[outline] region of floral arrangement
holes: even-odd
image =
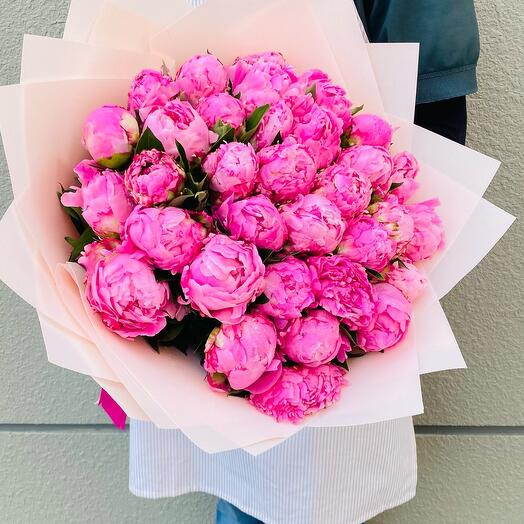
[[[444,225],[435,210],[439,201],[410,202],[417,188],[418,162],[410,152],[390,153],[394,130],[382,117],[364,112],[349,101],[344,90],[318,69],[299,74],[277,51],[240,57],[227,67],[211,54],[192,56],[171,77],[167,69],[140,71],[130,86],[127,108],[107,105],[94,110],[83,123],[82,142],[90,157],[73,168],[79,184],[59,192],[61,203],[79,233],[79,239],[65,238],[72,246],[71,259],[85,268],[85,297],[109,329],[128,340],[143,336],[156,351],[170,346],[200,354],[209,386],[219,393],[244,397],[255,407],[279,421],[298,422],[338,401],[352,357],[394,349],[409,330],[413,303],[428,281],[417,263],[432,257],[444,244]]]

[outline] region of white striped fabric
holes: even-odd
[[[172,497],[192,492],[205,492],[227,500],[243,511],[269,524],[358,524],[388,509],[404,503],[415,495],[416,483],[416,458],[415,441],[411,417],[371,425],[341,428],[306,428],[282,444],[255,458],[241,450],[208,455],[191,443],[179,430],[160,430],[150,422],[131,421],[129,488],[134,495],[149,498]]]

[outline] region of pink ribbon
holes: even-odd
[[[100,396],[98,401],[98,405],[102,407],[117,428],[124,430],[127,416],[125,412],[113,398],[102,388],[100,391]]]

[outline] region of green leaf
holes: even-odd
[[[180,280],[180,275],[175,275],[169,271],[156,268],[155,270],[154,268],[154,273],[155,277],[158,282],[168,282],[173,281]]]
[[[249,142],[254,135],[262,119],[269,109],[271,105],[266,104],[255,109],[251,114],[246,121],[245,128],[245,132],[240,136],[239,141],[245,143]]]
[[[161,69],[162,74],[166,76],[171,76],[170,70],[169,69],[166,64],[164,60],[162,60],[162,64]]]
[[[279,144],[281,144],[283,141],[282,135],[280,131],[279,131],[275,137],[271,145],[273,146]]]
[[[138,154],[145,150],[150,150],[155,149],[159,151],[164,151],[164,148],[162,144],[149,128],[145,128],[142,133],[138,141],[135,149],[135,153]]]
[[[182,166],[186,174],[191,172],[190,171],[190,167],[188,159],[184,148],[180,142],[176,140],[175,141],[175,142],[180,158]]]
[[[235,130],[232,126],[228,124],[224,124],[220,119],[212,129],[218,136],[217,140],[214,142],[209,151],[210,154],[215,151],[224,143],[233,141],[235,136]]]
[[[65,240],[71,245],[73,249],[70,255],[69,262],[76,262],[80,256],[85,246],[90,243],[98,239],[98,237],[93,230],[89,227],[87,227],[77,240],[71,237],[65,237]]]
[[[384,281],[385,279],[384,275],[377,271],[367,268],[366,267],[366,271],[370,277],[374,278],[380,281]]]
[[[391,261],[392,264],[397,263],[399,267],[403,269],[407,269],[407,267],[405,263],[399,258],[397,258]]]
[[[356,346],[357,345],[356,332],[349,329],[345,324],[341,323],[340,325],[340,329],[349,340],[350,341],[352,346]]]
[[[233,390],[227,393],[228,396],[244,398],[248,398],[250,395],[251,394],[247,391],[243,390]]]
[[[260,295],[259,295],[253,303],[255,305],[260,305],[265,304],[269,302],[269,298],[263,293]]]
[[[181,332],[184,327],[184,323],[180,322],[167,323],[169,324],[157,335],[157,342],[162,345],[166,345],[174,343],[176,339]]]
[[[316,100],[317,92],[317,85],[315,81],[305,92],[305,94],[311,94],[314,100]]]
[[[360,112],[364,107],[364,105],[360,105],[360,106],[355,107],[351,109],[351,115],[353,116]]]
[[[392,183],[389,189],[390,192],[394,190],[403,185],[403,182],[395,182],[393,183]]]

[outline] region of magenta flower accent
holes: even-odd
[[[409,199],[415,192],[418,188],[418,183],[415,179],[419,171],[419,166],[417,160],[411,153],[406,151],[396,154],[393,158],[393,170],[390,182],[393,184],[402,184],[391,191],[391,193],[397,197],[399,202],[403,203]]]
[[[216,93],[203,99],[196,109],[211,130],[220,120],[224,124],[230,125],[235,129],[241,128],[246,118],[246,113],[242,103],[237,99],[227,93]]]
[[[395,262],[389,266],[386,276],[386,281],[399,289],[410,302],[414,302],[421,294],[427,286],[428,282],[427,276],[409,261],[403,261],[403,263]]]
[[[272,105],[268,111],[263,117],[252,140],[252,144],[257,151],[272,144],[279,133],[281,138],[284,139],[289,135],[293,124],[293,114],[291,110],[285,102],[281,100]]]
[[[364,145],[377,146],[387,148],[391,145],[393,130],[391,126],[388,122],[376,115],[361,113],[353,117],[351,131],[351,138],[357,145]]]

